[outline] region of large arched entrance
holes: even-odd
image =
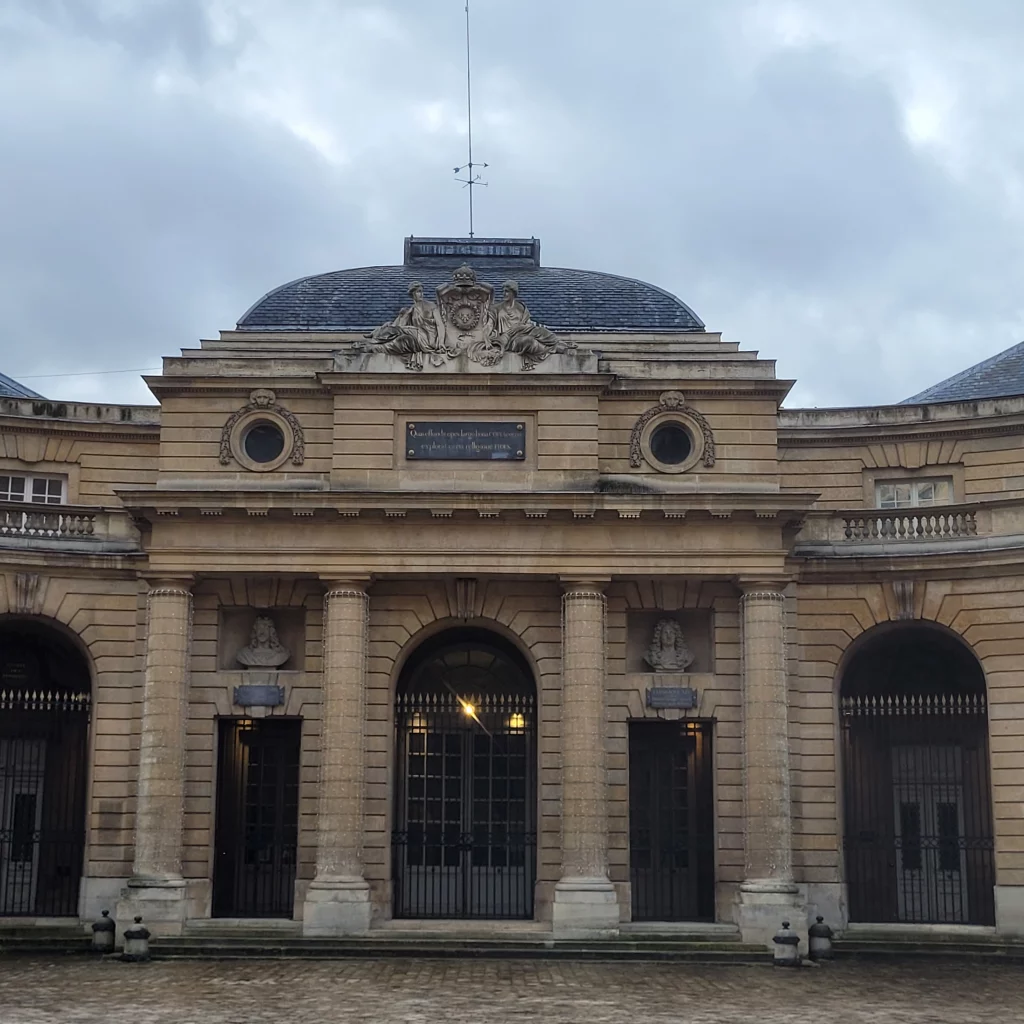
[[[393,843],[394,916],[409,918],[533,918],[536,869],[536,693],[528,663],[513,645],[486,630],[450,630],[423,643],[403,668],[396,694],[396,776]]]
[[[57,629],[30,621],[0,621],[0,916],[76,916],[85,842],[85,806],[91,677],[84,657]]]
[[[844,850],[851,922],[953,923],[994,924],[994,860],[986,700],[983,673],[975,657],[960,639],[937,627],[920,624],[881,629],[858,644],[842,675],[840,698],[843,755],[845,819]]]

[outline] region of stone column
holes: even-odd
[[[316,875],[309,887],[303,909],[303,934],[311,936],[334,936],[364,934],[369,930],[371,911],[369,887],[363,877],[362,850],[363,829],[362,796],[364,777],[364,701],[367,651],[368,601],[365,581],[333,581],[329,583],[324,606],[324,652],[322,688],[321,759],[318,809]]]
[[[185,778],[185,746],[192,611],[191,580],[161,579],[152,581],[147,598],[146,650],[136,809],[133,874],[117,906],[119,933],[135,914],[142,914],[147,927],[155,934],[180,935],[186,916],[186,894],[181,865]]]
[[[765,942],[772,949],[771,939],[785,918],[790,920],[795,930],[806,932],[806,920],[793,879],[787,672],[784,584],[757,584],[745,587],[741,599],[744,735],[745,841],[745,878],[740,891],[740,925],[744,941]]]
[[[605,743],[605,628],[606,606],[603,582],[566,582],[564,591],[562,632],[563,874],[555,889],[553,909],[553,930],[556,937],[573,938],[607,937],[618,933],[619,913],[616,892],[608,877],[607,786]]]

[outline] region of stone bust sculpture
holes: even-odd
[[[290,650],[280,642],[273,620],[268,615],[258,615],[252,627],[249,644],[238,652],[236,659],[240,664],[249,667],[276,668],[284,664],[290,656]]]
[[[687,645],[681,626],[674,619],[662,619],[657,623],[651,643],[644,657],[644,661],[657,672],[685,672],[696,658]]]

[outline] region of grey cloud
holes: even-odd
[[[828,31],[795,44],[763,37],[765,21],[784,7],[780,2],[639,0],[627,6],[602,0],[521,0],[515,5],[474,0],[478,157],[491,163],[478,205],[480,233],[541,235],[547,262],[633,274],[678,292],[713,328],[779,362],[780,373],[800,378],[796,402],[847,403],[896,400],[1020,339],[1024,306],[1019,300],[1022,212],[1013,202],[1024,134],[1008,116],[1024,95],[1014,47],[1024,36],[1020,4],[986,0],[967,6],[948,0],[863,0],[854,26],[849,5],[830,0],[803,5]],[[13,155],[0,166],[0,214],[10,241],[0,253],[6,372],[145,365],[233,322],[264,290],[302,274],[399,259],[404,234],[457,233],[465,229],[464,196],[452,182],[451,167],[463,161],[462,3],[456,0],[329,3],[322,0],[149,0],[19,0],[20,17],[0,27],[0,127]],[[951,164],[936,147],[911,142],[904,129],[907,55],[926,62],[958,101],[956,135],[970,142]],[[34,382],[43,392],[144,396],[125,378]],[[180,78],[178,90],[153,87],[161,71]],[[339,161],[310,143],[325,132]]]
[[[24,42],[28,42],[39,33],[56,33],[96,44],[113,45],[139,63],[167,60],[180,60],[194,70],[202,70],[232,58],[240,51],[242,39],[217,39],[212,30],[208,3],[203,0],[145,0],[141,2],[114,0],[10,0],[10,12],[20,14]]]

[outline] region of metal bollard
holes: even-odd
[[[773,937],[774,949],[774,957],[773,962],[775,966],[790,967],[799,967],[801,962],[799,951],[799,936],[790,930],[790,921],[783,921],[781,930]]]
[[[148,929],[143,926],[141,916],[135,916],[134,925],[125,930],[124,936],[125,940],[124,949],[121,959],[126,962],[144,962],[150,959],[149,943],[150,933]]]
[[[831,960],[833,951],[832,944],[833,931],[825,922],[822,916],[818,915],[815,923],[809,927],[809,956],[813,961]]]
[[[115,946],[115,923],[109,916],[109,910],[103,910],[101,918],[92,924],[92,951],[99,954],[113,953]]]

